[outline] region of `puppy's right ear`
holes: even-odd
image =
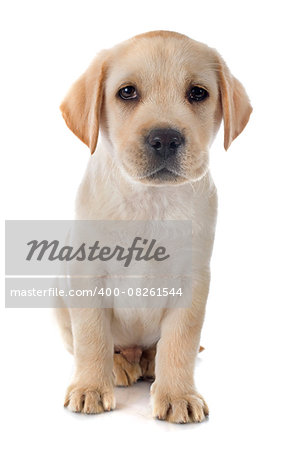
[[[92,154],[94,152],[97,144],[99,130],[100,112],[103,95],[105,72],[105,63],[108,51],[102,51],[93,61],[88,68],[76,82],[71,87],[60,107],[64,119],[67,125],[75,135],[85,143],[90,149]]]

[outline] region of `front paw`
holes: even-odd
[[[155,383],[153,384],[152,393],[153,417],[161,420],[165,420],[174,423],[183,423],[202,422],[209,413],[208,406],[202,396],[195,391],[185,392],[177,394],[171,392],[171,390],[161,389]]]
[[[87,414],[98,414],[107,411],[113,410],[115,407],[115,399],[113,389],[112,387],[104,387],[89,385],[85,385],[80,383],[76,383],[69,386],[66,394],[64,406],[69,408],[68,409],[73,412],[81,412]]]

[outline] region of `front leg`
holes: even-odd
[[[156,380],[153,384],[151,389],[153,410],[153,416],[159,419],[175,423],[202,422],[209,411],[206,403],[199,393],[197,393],[194,383],[194,370],[195,360],[198,352],[200,335],[204,317],[205,307],[208,290],[208,281],[194,289],[193,302],[191,308],[169,309],[162,323],[161,337],[157,345],[156,368],[155,372],[156,376]]]
[[[113,383],[113,341],[110,328],[110,310],[104,309],[80,309],[74,308],[70,310],[73,338],[75,365],[75,371],[73,380],[66,393],[65,405],[73,412],[81,412],[89,414],[93,414],[111,410],[115,408],[115,403]]]

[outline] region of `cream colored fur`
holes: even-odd
[[[155,379],[151,391],[154,417],[178,423],[201,422],[208,413],[207,405],[195,388],[193,373],[205,311],[210,279],[210,261],[214,238],[217,209],[217,194],[208,169],[208,151],[223,118],[224,122],[224,145],[226,150],[233,140],[245,127],[252,109],[243,87],[230,73],[223,60],[215,50],[177,33],[165,32],[154,32],[138,36],[110,50],[101,52],[84,74],[72,87],[61,107],[66,122],[73,132],[88,145],[93,153],[78,192],[76,207],[76,219],[141,220],[193,220],[193,246],[202,254],[193,267],[194,283],[191,307],[178,309],[56,309],[58,320],[68,348],[74,354],[76,366],[73,381],[67,392],[65,404],[74,412],[97,413],[115,408],[113,371],[117,377],[117,384],[131,384],[145,371],[145,362],[131,365],[119,355],[114,355],[114,346],[126,347],[139,346],[144,350],[157,347],[155,361]],[[186,138],[186,152],[182,160],[180,176],[172,182],[164,183],[147,180],[143,177],[148,165],[141,138],[145,131],[159,127],[172,127],[184,131]],[[202,105],[191,105],[185,98],[186,89],[190,82],[206,87],[210,95]],[[141,94],[141,102],[129,105],[117,98],[116,93],[123,84],[136,84]],[[152,364],[149,374],[153,374],[155,350],[148,361]]]

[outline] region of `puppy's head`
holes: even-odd
[[[72,87],[61,106],[62,112],[68,126],[94,152],[97,145],[99,130],[111,144],[112,154],[124,175],[134,181],[153,185],[178,184],[199,179],[206,173],[208,164],[208,151],[223,118],[224,122],[224,148],[228,148],[233,140],[240,134],[248,122],[252,109],[245,91],[240,82],[232,76],[223,60],[216,51],[185,36],[169,32],[151,32],[136,37],[107,51],[101,52],[82,76]]]

